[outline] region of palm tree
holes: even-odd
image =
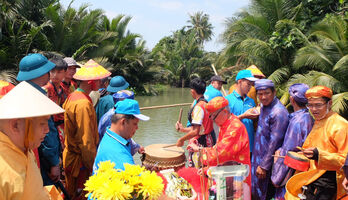
[[[203,14],[203,12],[197,12],[192,15],[188,15],[190,16],[190,20],[186,21],[192,25],[188,25],[187,28],[189,28],[189,30],[195,31],[195,34],[199,43],[200,43],[202,46],[205,41],[209,41],[212,39],[213,33],[212,31],[213,27],[211,23],[209,23],[209,15],[207,14]]]

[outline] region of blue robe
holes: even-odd
[[[285,156],[288,151],[299,151],[295,148],[298,146],[302,147],[304,142],[311,130],[314,122],[307,109],[302,109],[290,114],[289,117],[290,121],[285,135],[283,145],[278,149],[281,156]],[[273,164],[272,173],[271,179],[274,185],[279,186],[276,190],[276,196],[275,194],[276,199],[282,199],[284,196],[286,191],[285,189],[285,185],[287,181],[293,174],[295,170],[290,168],[284,164],[284,158],[278,158],[276,162]]]
[[[288,124],[288,112],[278,99],[275,97],[271,103],[267,106],[261,105],[261,111],[259,117],[258,125],[255,137],[254,146],[251,165],[252,181],[252,191],[253,199],[259,199],[263,200],[266,199],[268,185],[270,182],[273,160],[273,155],[278,148],[282,145],[283,140]],[[256,175],[256,170],[258,166],[267,171],[266,178],[262,179],[258,179]]]

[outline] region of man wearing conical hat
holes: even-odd
[[[307,200],[316,199],[341,199],[346,193],[341,185],[344,178],[342,167],[344,165],[346,156],[348,151],[348,123],[345,119],[335,112],[331,111],[332,99],[333,92],[330,88],[323,86],[315,86],[306,91],[306,96],[308,100],[307,106],[309,109],[315,120],[313,128],[307,137],[302,147],[304,148],[303,153],[310,161],[310,166],[308,171],[300,172],[296,172],[294,176],[290,178],[286,186],[286,190],[285,198],[290,200],[295,199],[300,199],[298,195],[303,193],[306,197]],[[305,188],[301,186],[306,186]]]
[[[252,74],[255,78],[262,79],[266,78],[266,76],[254,65],[252,65],[247,68],[246,69],[246,70],[250,70]],[[258,104],[258,102],[256,94],[256,90],[254,86],[252,86],[247,94],[247,96],[253,99],[256,104],[257,106]],[[236,88],[237,84],[233,84],[229,89],[229,94],[233,93],[233,92]]]
[[[0,172],[0,199],[5,199],[48,200],[50,197],[43,184],[39,169],[35,161],[35,157],[32,150],[38,147],[44,139],[49,130],[48,125],[48,120],[51,115],[64,112],[65,111],[32,86],[24,81],[15,87],[8,93],[0,99]],[[17,98],[24,95],[25,99]]]
[[[63,106],[66,111],[64,117],[65,148],[63,152],[63,164],[66,175],[66,184],[67,190],[72,199],[84,199],[84,194],[82,194],[83,185],[88,178],[92,171],[94,159],[95,159],[97,147],[99,140],[97,125],[96,114],[91,100],[88,94],[92,91],[97,91],[100,86],[100,80],[111,75],[111,73],[93,60],[89,60],[86,64],[79,69],[73,77],[80,82],[78,88],[72,93],[68,97]]]

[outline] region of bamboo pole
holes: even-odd
[[[211,64],[213,70],[216,76],[217,74],[218,76],[218,74],[215,68],[214,64]],[[222,88],[222,92],[223,96],[226,96],[226,90],[225,92],[223,85]]]
[[[179,104],[177,104],[163,105],[157,106],[143,107],[139,109],[141,110],[153,109],[164,108],[174,107],[181,106],[187,106],[193,104],[191,103],[183,103]]]

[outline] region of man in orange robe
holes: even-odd
[[[285,199],[300,199],[299,196],[300,193],[305,195],[307,200],[316,199],[339,199],[346,194],[341,184],[344,178],[344,174],[341,168],[343,167],[348,150],[348,122],[342,117],[336,113],[330,110],[332,103],[332,90],[324,86],[316,86],[306,91],[306,96],[308,100],[307,106],[311,112],[315,120],[313,128],[307,137],[303,145],[304,150],[303,152],[306,157],[310,159],[310,167],[308,171],[302,172],[298,172],[291,178],[289,180],[286,186],[286,190]],[[302,186],[306,186],[306,188],[302,188]],[[301,191],[301,187],[304,191]]]
[[[244,125],[237,117],[229,112],[228,104],[229,104],[228,100],[223,97],[216,97],[206,104],[206,110],[210,113],[210,117],[220,128],[219,136],[216,144],[212,147],[205,147],[201,149],[202,151],[203,164],[207,166],[214,166],[225,163],[229,161],[234,161],[243,164],[248,165],[250,170],[250,154],[248,134]],[[199,151],[199,147],[195,144],[190,144],[187,148],[195,151]],[[246,181],[249,186],[251,186],[251,178],[250,173]]]
[[[92,91],[96,91],[99,89],[100,79],[110,76],[111,73],[97,63],[90,59],[74,76],[75,79],[81,81],[78,89],[69,95],[63,106],[66,111],[64,117],[65,148],[63,152],[63,165],[66,175],[66,184],[67,190],[72,199],[85,199],[84,195],[82,191],[85,182],[88,178],[92,171],[98,143],[99,143],[99,137],[95,111],[88,93]]]
[[[43,182],[32,150],[37,148],[49,130],[48,125],[48,120],[52,114],[57,114],[65,111],[49,99],[43,94],[24,80],[0,99],[0,175],[0,200],[15,200],[19,199],[34,200],[42,200],[55,199],[58,197],[49,196],[49,194],[43,186]],[[24,95],[25,99],[17,98]]]

